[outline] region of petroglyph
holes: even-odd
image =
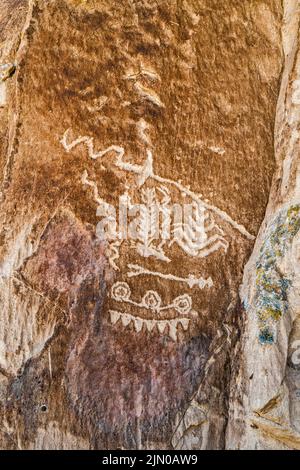
[[[156,272],[146,269],[139,265],[129,263],[127,267],[131,270],[127,274],[128,277],[135,277],[139,276],[146,275],[157,277],[168,280],[184,283],[186,283],[190,288],[197,287],[200,289],[204,289],[205,287],[210,288],[213,286],[213,282],[211,278],[205,279],[202,277],[197,277],[191,274],[186,278],[181,277],[171,274],[165,274],[160,272]]]
[[[138,177],[137,181],[139,185],[143,184],[148,178],[152,178],[155,181],[164,185],[170,185],[178,189],[181,193],[190,197],[194,201],[201,205],[206,209],[211,211],[218,215],[223,220],[229,224],[243,235],[250,240],[254,240],[255,237],[247,231],[245,227],[235,221],[224,211],[215,206],[204,201],[195,193],[177,181],[162,177],[154,173],[153,168],[153,159],[152,152],[147,148],[147,156],[144,165],[135,165],[123,162],[122,158],[125,153],[124,148],[122,152],[118,152],[118,156],[116,164],[119,168],[136,173]]]
[[[209,211],[213,212],[225,222],[229,224],[249,240],[254,240],[255,238],[245,227],[232,219],[226,212],[211,204],[205,201],[197,194],[177,181],[162,177],[154,173],[153,168],[153,157],[151,149],[146,149],[146,158],[143,166],[122,161],[125,155],[125,151],[122,146],[112,145],[100,152],[94,152],[93,138],[91,138],[86,136],[82,137],[81,136],[68,144],[67,139],[68,129],[61,140],[61,142],[67,152],[68,152],[79,144],[85,144],[87,147],[89,157],[93,159],[101,158],[111,151],[117,154],[115,165],[122,170],[134,173],[137,175],[137,183],[140,188],[147,180],[149,178],[165,186],[169,185],[179,190],[182,195],[188,196],[194,201]]]
[[[88,178],[88,174],[86,170],[85,170],[82,175],[82,176],[81,180],[83,184],[92,187],[94,196],[94,200],[98,205],[105,204],[105,201],[101,198],[100,198],[97,186],[95,182],[89,179]]]
[[[131,299],[131,291],[129,285],[125,282],[117,282],[112,286],[111,293],[111,297],[114,301],[130,304],[136,307],[144,309],[149,310],[158,314],[164,311],[169,310],[175,310],[177,313],[186,315],[190,314],[194,316],[198,314],[192,308],[192,299],[188,294],[184,294],[177,297],[169,304],[162,306],[162,300],[158,293],[155,291],[150,290],[146,292],[141,301],[142,302],[137,302]]]
[[[144,326],[147,331],[150,332],[157,330],[158,333],[163,334],[168,334],[173,341],[177,341],[178,326],[181,326],[184,331],[187,331],[189,326],[190,320],[189,318],[179,318],[168,320],[150,320],[139,317],[126,313],[121,312],[114,310],[109,310],[110,320],[113,325],[117,324],[120,319],[124,328],[129,327],[132,323],[134,326],[134,328],[137,333],[141,332]]]
[[[133,81],[133,88],[135,91],[143,101],[147,101],[151,103],[160,108],[164,108],[164,105],[159,96],[156,92],[144,85],[141,81],[148,82],[152,83],[160,81],[160,78],[156,71],[149,67],[147,67],[140,63],[137,71],[131,70],[126,73],[124,77],[125,80]]]
[[[67,153],[80,144],[87,146],[89,158],[96,160],[112,154],[112,164],[121,170],[136,175],[137,193],[141,199],[143,208],[135,222],[135,237],[129,237],[129,248],[134,250],[143,258],[153,257],[159,262],[168,263],[172,260],[166,252],[174,243],[189,257],[204,258],[219,250],[227,252],[229,244],[225,237],[224,231],[215,221],[215,217],[231,226],[249,240],[254,238],[243,226],[235,221],[225,212],[211,204],[182,184],[182,182],[162,177],[154,172],[153,163],[152,143],[148,134],[149,125],[142,117],[137,123],[137,133],[140,141],[146,146],[146,157],[143,164],[130,163],[131,158],[126,158],[125,149],[122,145],[112,145],[101,151],[95,151],[93,139],[82,135],[73,141],[67,141],[69,130],[65,132],[61,142]],[[166,331],[175,342],[178,338],[177,329],[180,324],[185,332],[189,327],[190,318],[164,318],[164,312],[174,311],[179,315],[191,315],[197,318],[198,314],[192,308],[192,298],[186,294],[179,295],[170,303],[163,305],[162,300],[156,290],[148,290],[140,302],[132,299],[130,287],[125,281],[117,281],[111,288],[111,301],[120,303],[150,312],[159,318],[144,318],[114,309],[109,310],[111,323],[116,324],[120,321],[125,328],[132,324],[136,332],[140,332],[144,326],[148,332],[155,331],[162,334]],[[120,271],[117,261],[120,257],[120,250],[124,240],[117,231],[116,212],[100,196],[96,182],[89,180],[86,170],[82,177],[82,183],[91,187],[93,191],[93,198],[97,205],[97,215],[105,218],[108,227],[106,233],[111,237],[105,253],[112,268],[116,271]],[[160,269],[152,270],[140,265],[128,263],[127,278],[146,276],[167,281],[186,284],[189,288],[210,289],[214,281],[189,273],[185,276],[163,273]],[[177,217],[172,213],[171,206],[176,192],[178,193],[175,200],[180,196],[190,200],[191,211],[188,218]],[[126,78],[134,80],[134,87],[141,97],[160,107],[164,106],[156,93],[137,82],[138,75]],[[127,190],[120,198],[129,211],[134,207]],[[222,156],[225,151],[220,147],[210,146],[209,150]],[[147,182],[156,183],[155,187],[145,187]],[[159,226],[160,215],[162,222]]]
[[[93,138],[86,136],[80,136],[75,140],[67,144],[67,137],[70,130],[71,129],[67,129],[64,134],[60,142],[63,146],[66,152],[70,152],[73,148],[81,144],[85,144],[88,150],[88,154],[91,159],[95,159],[100,158],[104,156],[108,153],[113,151],[118,154],[121,159],[124,154],[124,148],[114,145],[113,145],[104,150],[99,152],[95,152],[94,149]]]
[[[141,198],[144,204],[143,206],[140,206],[140,215],[135,226],[137,237],[136,251],[142,256],[146,258],[152,256],[159,260],[168,262],[171,260],[164,254],[163,247],[165,241],[162,236],[162,240],[159,245],[155,244],[155,238],[158,239],[160,234],[159,225],[160,202],[157,198],[155,188],[142,188],[141,193]],[[164,194],[164,202],[166,196]]]
[[[86,145],[89,158],[96,160],[111,154],[111,165],[125,172],[135,175],[136,187],[130,190],[141,200],[142,204],[133,204],[131,195],[126,191],[119,198],[126,210],[126,224],[128,213],[138,206],[140,212],[136,215],[134,224],[125,229],[117,224],[116,210],[104,201],[99,194],[97,183],[88,179],[86,170],[82,177],[82,183],[91,187],[93,191],[93,198],[97,205],[97,215],[104,218],[97,224],[97,235],[108,237],[109,242],[105,253],[114,271],[121,271],[116,262],[121,257],[120,251],[125,239],[122,234],[126,233],[128,250],[134,249],[137,255],[145,259],[153,258],[159,263],[170,263],[171,259],[170,250],[175,243],[188,257],[204,258],[220,250],[227,252],[229,245],[223,229],[218,225],[219,220],[228,224],[248,239],[254,238],[242,225],[232,219],[227,213],[211,204],[207,199],[203,200],[201,195],[194,193],[189,186],[184,186],[180,180],[174,180],[155,174],[153,166],[153,145],[149,135],[150,125],[141,117],[136,124],[138,138],[145,147],[146,157],[143,164],[131,163],[132,157],[126,155],[124,145],[112,145],[101,151],[95,151],[93,138],[86,136],[80,136],[76,139],[68,142],[69,128],[64,134],[61,142],[67,153],[80,144]],[[162,334],[166,331],[175,342],[178,338],[177,329],[180,324],[184,332],[188,330],[190,320],[189,315],[197,318],[198,314],[192,308],[193,302],[191,296],[185,293],[178,296],[170,303],[163,304],[162,299],[156,290],[147,290],[140,302],[133,299],[128,283],[121,280],[112,285],[110,297],[111,301],[151,312],[154,317],[149,319],[134,315],[128,311],[124,312],[109,308],[110,320],[113,325],[120,321],[125,328],[132,324],[136,332],[140,332],[144,326],[148,332],[155,331]],[[189,272],[185,275],[178,275],[163,272],[160,268],[155,270],[136,264],[127,263],[127,278],[135,278],[145,276],[187,285],[190,289],[197,288],[201,290],[213,287],[214,283],[210,276],[206,279]],[[132,70],[123,78],[133,82],[133,89],[139,95],[140,99],[160,108],[165,106],[156,92],[144,85],[145,81],[153,83],[160,80],[159,76],[152,70],[140,65],[138,72]],[[226,152],[223,148],[214,145],[205,147],[210,151],[221,156]],[[181,207],[178,203],[179,199],[188,200],[190,210],[188,214],[182,212]],[[186,318],[164,318],[165,313],[172,312]],[[217,224],[215,218],[219,219]]]
[[[203,258],[217,250],[222,249],[226,252],[229,244],[223,236],[224,232],[218,226],[211,215],[195,202],[191,205],[184,208],[184,215],[180,206],[174,207],[170,204],[171,200],[168,189],[162,186],[157,189],[163,196],[161,200],[156,198],[156,188],[142,188],[141,197],[144,204],[136,207],[139,211],[135,221],[129,224],[129,229],[120,226],[117,234],[116,210],[100,198],[96,183],[87,179],[87,172],[83,173],[82,182],[93,188],[94,200],[98,204],[97,215],[105,218],[97,225],[97,232],[100,238],[104,237],[109,240],[120,239],[119,243],[114,245],[114,253],[118,258],[117,249],[121,245],[123,231],[131,241],[131,247],[135,248],[137,253],[145,258],[154,257],[158,260],[170,263],[170,259],[163,250],[167,242],[169,247],[175,242],[188,256]],[[123,207],[126,211],[134,208],[127,193],[123,193],[120,199]],[[169,242],[172,222],[172,238]],[[116,266],[112,261],[110,256],[110,264]]]
[[[186,294],[176,297],[171,304],[162,306],[162,299],[156,291],[149,290],[144,295],[141,302],[137,302],[131,299],[131,291],[129,285],[125,282],[117,282],[112,286],[111,293],[111,297],[114,301],[132,305],[137,308],[149,310],[154,314],[158,315],[158,318],[152,318],[148,319],[125,312],[121,312],[116,310],[109,310],[110,320],[113,325],[117,323],[121,319],[122,326],[126,327],[133,323],[136,333],[140,332],[144,325],[148,332],[155,330],[161,334],[166,333],[175,341],[177,341],[177,329],[180,324],[184,331],[188,331],[190,320],[189,315],[196,318],[198,314],[192,308],[192,300],[190,296]],[[174,310],[179,314],[185,317],[165,318],[161,317],[162,312]]]
[[[223,236],[224,233],[219,226],[215,224],[214,218],[209,216],[209,214],[198,204],[193,201],[193,211],[188,219],[187,223],[175,222],[174,227],[174,237],[170,244],[171,245],[176,242],[184,252],[190,256],[203,258],[216,251],[223,248],[226,253],[229,244]],[[208,226],[204,222],[208,220]],[[213,233],[209,235],[212,231]]]

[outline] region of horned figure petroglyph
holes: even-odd
[[[90,158],[95,159],[104,157],[108,153],[113,152],[117,154],[115,165],[122,170],[136,174],[138,187],[141,188],[144,204],[139,220],[135,223],[140,226],[140,243],[137,244],[137,251],[145,257],[154,256],[168,263],[169,259],[163,254],[162,247],[165,243],[164,236],[166,228],[170,221],[170,209],[167,205],[171,202],[170,191],[171,187],[177,190],[183,195],[190,197],[192,213],[190,213],[187,221],[182,217],[173,220],[173,235],[171,243],[176,243],[187,255],[200,258],[205,257],[222,248],[226,252],[229,245],[220,226],[215,221],[215,216],[229,224],[243,235],[250,240],[255,239],[243,226],[232,219],[227,213],[203,200],[196,194],[179,182],[156,175],[153,170],[153,158],[151,149],[146,150],[147,156],[143,165],[136,165],[123,160],[125,153],[124,147],[113,145],[102,151],[94,153],[93,138],[80,137],[68,144],[67,140],[68,131],[66,131],[61,142],[68,152],[77,145],[84,143],[87,147]],[[162,243],[155,251],[151,246],[151,241],[149,237],[149,228],[153,223],[156,202],[153,190],[142,188],[148,179],[158,184],[158,190],[163,196],[160,206],[163,216],[164,225],[161,229]],[[102,210],[106,203],[96,194],[95,201],[102,205],[101,215],[111,218],[111,228],[115,223],[111,209],[107,212]],[[89,181],[86,172],[83,176],[83,182],[93,187],[95,196],[95,182]]]

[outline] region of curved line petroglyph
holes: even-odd
[[[135,90],[142,100],[145,100],[150,102],[156,106],[160,108],[164,108],[165,107],[161,100],[160,99],[157,93],[147,87],[143,86],[140,82],[137,81],[134,85]]]
[[[157,292],[152,290],[148,290],[143,297],[141,302],[137,302],[131,299],[131,291],[129,285],[125,282],[117,281],[119,282],[114,283],[111,289],[111,297],[114,301],[124,303],[130,304],[136,307],[152,311],[158,314],[165,311],[170,310],[174,310],[180,314],[196,316],[199,315],[192,308],[192,299],[188,294],[184,294],[177,297],[171,303],[164,306],[161,306],[162,299]]]

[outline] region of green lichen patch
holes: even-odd
[[[271,225],[264,243],[261,248],[259,258],[256,264],[256,289],[254,307],[257,313],[260,327],[259,339],[262,344],[270,344],[274,342],[274,322],[277,322],[288,310],[287,294],[291,283],[291,280],[283,276],[278,269],[278,262],[282,258],[300,229],[300,205],[294,205],[282,211]]]

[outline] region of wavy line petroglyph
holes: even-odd
[[[70,130],[71,129],[67,129],[64,134],[60,142],[63,146],[66,151],[69,152],[75,147],[81,144],[85,144],[88,150],[88,154],[91,159],[95,159],[103,157],[106,154],[112,151],[116,152],[121,159],[125,152],[123,148],[117,145],[113,145],[102,151],[98,152],[94,152],[94,145],[92,137],[84,136],[80,136],[75,140],[67,144],[67,136]]]
[[[81,180],[84,185],[87,185],[93,188],[94,200],[98,205],[105,204],[105,202],[99,195],[98,188],[95,182],[89,179],[87,171],[85,170],[82,175],[82,176]]]
[[[131,299],[131,291],[129,286],[126,282],[122,282],[118,281],[112,286],[111,291],[111,298],[117,302],[125,303],[130,304],[136,307],[144,309],[149,310],[158,314],[165,311],[170,310],[174,310],[178,313],[184,315],[188,315],[197,316],[198,314],[192,308],[192,299],[188,294],[184,294],[177,297],[169,304],[162,306],[162,299],[156,291],[150,290],[146,291],[146,292],[141,301],[142,302],[137,302]]]

